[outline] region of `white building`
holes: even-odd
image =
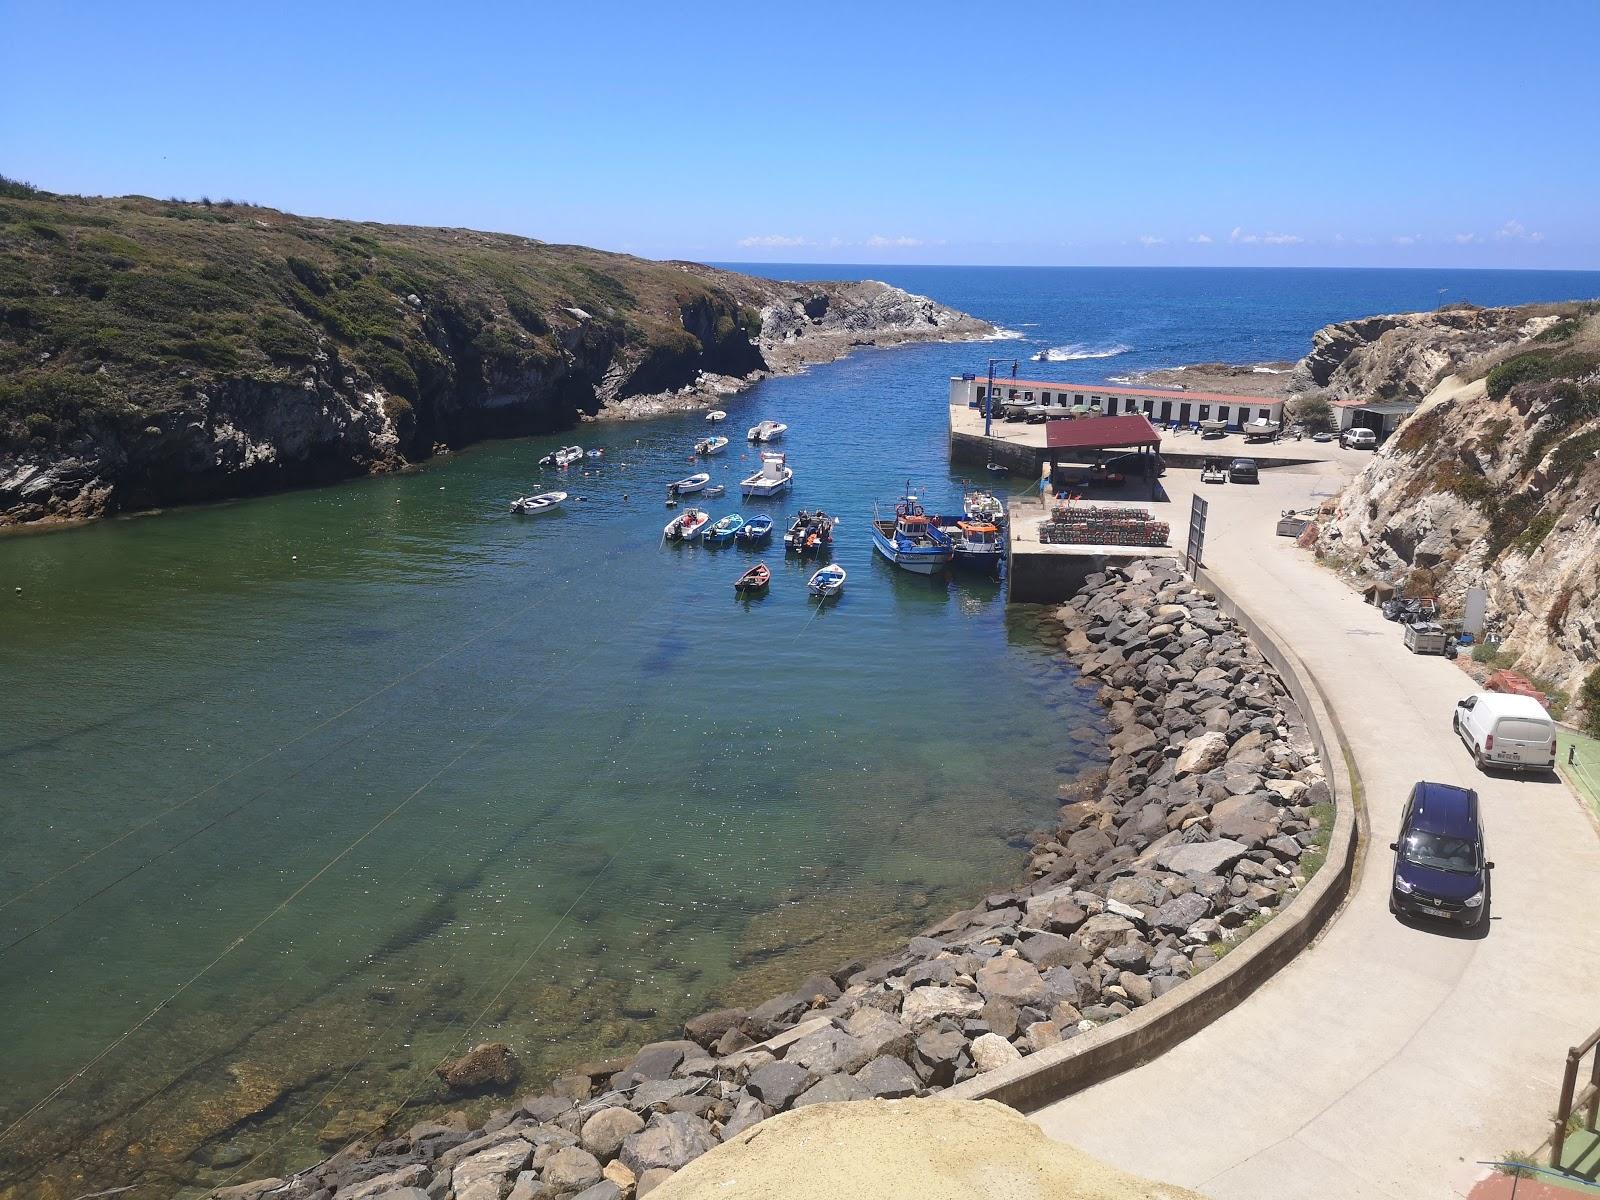
[[[1025,405],[1105,415],[1141,413],[1154,422],[1176,422],[1180,424],[1220,419],[1235,427],[1255,420],[1282,421],[1283,401],[1266,397],[1245,396],[1177,389],[1155,389],[1109,384],[1084,384],[997,377],[994,381],[993,411],[997,416],[1004,405]],[[981,408],[989,385],[986,378],[967,375],[950,377],[950,405]]]
[[[1391,434],[1399,423],[1416,410],[1418,401],[1366,400],[1342,400],[1334,402],[1338,430],[1342,432],[1351,428],[1368,428],[1374,431],[1381,441]]]

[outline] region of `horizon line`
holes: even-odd
[[[826,266],[951,269],[1040,270],[1123,270],[1266,271],[1298,270],[1359,271],[1463,271],[1490,273],[1563,273],[1600,275],[1600,267],[1525,267],[1277,264],[1176,264],[1060,263],[1038,264],[903,262],[852,262],[848,261],[783,259],[761,260],[676,258],[659,261],[683,261],[734,267],[779,266]]]

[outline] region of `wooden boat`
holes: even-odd
[[[709,520],[709,514],[702,510],[691,508],[678,514],[668,522],[664,530],[664,540],[675,542],[693,540],[699,537]]]
[[[741,529],[737,531],[736,537],[741,543],[752,545],[763,542],[771,536],[774,522],[770,516],[756,516],[747,521]]]
[[[722,436],[715,436],[703,439],[695,443],[695,452],[700,455],[708,456],[717,454],[724,450],[729,443],[729,438]]]
[[[844,586],[846,579],[846,573],[843,567],[836,563],[821,568],[811,576],[807,586],[812,595],[825,599],[838,595]]]
[[[894,519],[886,520],[874,516],[871,528],[873,543],[878,552],[896,566],[914,573],[932,575],[952,562],[954,555],[953,543],[930,519],[909,489],[908,482],[907,493],[897,502]]]
[[[710,480],[710,475],[706,473],[698,473],[668,485],[669,495],[675,496],[688,494],[700,491],[706,487]]]
[[[702,494],[709,498],[719,497],[725,494],[726,488],[724,485],[716,484],[704,487]]]
[[[760,470],[741,481],[741,492],[747,496],[772,496],[789,487],[793,477],[793,470],[786,465],[785,456],[779,454],[764,454]]]
[[[706,414],[705,420],[709,422],[719,422],[725,420],[727,416],[726,412],[722,410],[714,410]]]
[[[568,498],[568,492],[554,491],[540,494],[518,497],[511,502],[510,511],[517,514],[532,515],[548,511],[558,506]]]
[[[770,569],[763,563],[758,563],[740,575],[734,584],[736,592],[745,593],[761,591],[767,588],[770,582],[771,574]]]
[[[741,514],[731,513],[718,520],[705,531],[704,536],[705,541],[712,544],[721,544],[733,539],[745,523]]]
[[[554,462],[557,467],[566,467],[584,457],[584,450],[579,446],[567,446],[554,453]]]
[[[752,427],[747,431],[747,439],[752,442],[766,443],[779,440],[789,427],[784,423],[767,420],[763,421]]]

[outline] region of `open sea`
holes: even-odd
[[[1104,759],[1096,710],[1026,609],[1007,609],[992,581],[911,577],[874,558],[866,532],[874,501],[890,505],[909,479],[932,509],[957,506],[965,482],[945,461],[946,377],[1052,349],[1028,374],[1089,382],[1183,362],[1294,360],[1324,322],[1463,300],[1494,304],[1600,296],[1600,273],[1316,270],[1012,269],[742,266],[782,278],[878,277],[986,318],[1017,334],[1009,340],[864,352],[728,399],[730,449],[703,468],[689,464],[693,441],[714,429],[695,415],[475,446],[404,475],[0,539],[0,1197],[63,1197],[135,1183],[135,1197],[169,1196],[294,1169],[406,1106],[445,1108],[431,1071],[441,1058],[485,1039],[512,1043],[529,1086],[577,1060],[620,1055],[709,1006],[763,999],[808,972],[876,951],[1019,874],[1019,837],[1053,815],[1058,785]],[[820,611],[802,589],[810,570],[774,551],[662,545],[664,484],[699,468],[730,487],[712,516],[821,506],[842,516],[835,556],[850,572],[844,595]],[[743,431],[762,418],[784,419],[796,487],[778,500],[740,501],[736,480],[755,468]],[[509,497],[554,486],[573,493],[564,510],[533,519],[507,515]],[[607,452],[585,469],[540,470],[537,459],[567,441]],[[769,596],[741,602],[731,581],[757,557],[775,568]]]

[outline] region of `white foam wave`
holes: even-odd
[[[1119,343],[1099,347],[1076,343],[1066,345],[1047,349],[1040,356],[1041,361],[1054,362],[1062,362],[1109,358],[1132,352],[1133,347]]]
[[[1255,366],[1251,368],[1252,373],[1283,374],[1291,373],[1292,369],[1277,369],[1264,366]]]
[[[1026,336],[1019,331],[997,326],[994,331],[983,339],[988,341],[1011,340],[1019,339]]]

